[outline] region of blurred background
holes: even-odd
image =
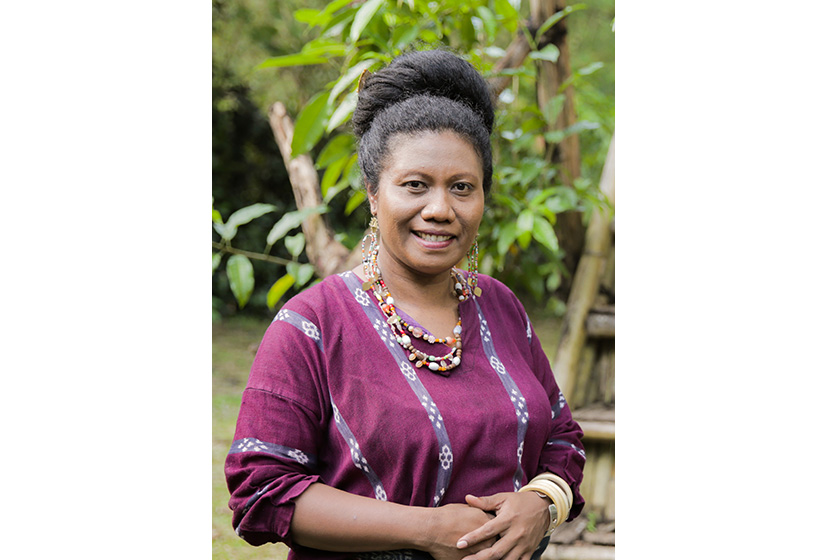
[[[363,70],[374,72],[401,52],[444,47],[466,57],[487,77],[497,97],[494,183],[480,231],[479,269],[505,282],[523,301],[575,416],[584,428],[587,459],[583,491],[588,503],[579,519],[557,530],[543,558],[614,558],[615,503],[614,200],[614,0],[599,0],[576,4],[557,0],[333,0],[213,0],[213,136],[213,558],[278,558],[287,554],[284,545],[249,546],[233,534],[223,469],[249,367],[266,326],[285,300],[329,274],[351,268],[358,260],[358,245],[369,220],[348,122],[355,104],[355,87]],[[289,173],[292,163],[311,174]]]

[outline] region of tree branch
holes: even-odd
[[[294,261],[292,261],[278,257],[250,251],[238,249],[223,244],[218,242],[212,242],[213,248],[225,253],[242,255],[254,260],[259,260],[285,266]]]

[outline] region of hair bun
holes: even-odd
[[[355,134],[359,139],[369,130],[376,115],[393,104],[417,95],[427,95],[448,98],[466,105],[480,117],[489,135],[493,132],[494,106],[487,83],[471,64],[451,52],[440,50],[411,52],[395,58],[390,65],[375,73],[367,75],[360,88],[358,102],[352,121]]]

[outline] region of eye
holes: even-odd
[[[404,183],[403,182],[403,186],[415,191],[425,189],[425,184],[418,180],[412,180]]]
[[[470,183],[464,182],[458,182],[453,184],[452,189],[459,193],[467,193],[471,191],[474,187]]]

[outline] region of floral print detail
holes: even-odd
[[[305,334],[316,341],[320,340],[320,333],[317,327],[313,323],[306,321],[302,322],[302,327]]]
[[[263,442],[258,439],[254,438],[246,438],[241,440],[236,448],[239,452],[254,451],[265,451],[269,449]]]
[[[448,446],[444,446],[439,456],[441,466],[444,470],[448,470],[452,466],[453,456],[451,451]]]
[[[492,356],[490,360],[491,365],[496,372],[503,375],[506,374],[506,370],[504,366],[501,362],[496,356]]]
[[[289,311],[285,309],[281,309],[277,314],[274,319],[274,321],[287,321],[291,318],[290,317]]]
[[[382,485],[378,485],[375,490],[375,494],[376,498],[377,499],[381,501],[387,501],[387,495]]]
[[[303,465],[308,465],[316,463],[316,458],[301,450],[277,444],[264,442],[256,438],[245,438],[233,442],[229,453],[258,452],[293,460]]]
[[[370,300],[366,293],[360,288],[356,288],[355,293],[355,298],[357,302],[361,305],[366,307],[370,304]]]
[[[416,374],[413,368],[406,362],[400,362],[400,369],[404,376],[410,381],[415,381],[417,378]]]
[[[305,453],[299,450],[295,449],[289,453],[291,458],[295,459],[298,463],[303,464],[308,464],[309,460]]]

